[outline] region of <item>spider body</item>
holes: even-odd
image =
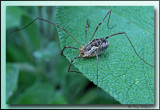
[[[85,46],[80,49],[79,56],[82,57],[93,57],[97,55],[95,54],[100,54],[106,50],[109,45],[108,41],[106,39],[102,38],[98,38],[93,40]]]

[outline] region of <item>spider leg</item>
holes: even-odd
[[[107,25],[108,29],[111,29],[115,27],[116,25],[116,24],[111,27],[109,27],[109,22],[111,13],[110,11],[108,20]]]
[[[80,72],[74,71],[70,71],[71,66],[74,60],[79,58],[83,58],[79,56],[78,57],[74,57],[71,61],[71,62],[68,68],[68,72],[73,72],[82,73]]]
[[[36,21],[38,20],[43,21],[44,21],[55,26],[59,28],[65,32],[76,41],[76,42],[80,47],[84,47],[81,45],[80,44],[70,33],[60,26],[52,22],[38,17],[38,18],[35,19],[30,23],[22,28],[19,29],[11,32],[7,33],[8,35],[15,32],[22,30],[26,28],[32,24]]]
[[[61,54],[63,56],[64,56],[63,53],[66,48],[70,48],[80,50],[77,48],[69,46],[66,46],[62,49]]]
[[[87,34],[87,29],[89,26],[88,20],[87,18],[85,29],[85,47],[87,44],[86,45]]]
[[[98,67],[99,61],[98,56],[96,51],[97,64],[97,90],[98,102],[99,104],[99,97],[98,84]]]
[[[125,34],[125,35],[130,43],[133,49],[136,54],[143,62],[152,67],[154,67],[154,66],[148,63],[138,54],[133,45],[129,38],[125,32],[118,32],[120,33],[116,33],[106,37],[105,39],[107,39],[113,36],[121,34]]]
[[[92,39],[100,25],[102,24],[108,15],[109,13],[109,17],[107,25],[108,29],[112,29],[115,25],[111,28],[109,28],[109,21],[111,13],[111,10],[110,10],[103,19],[98,25],[95,30],[90,40],[90,43]]]

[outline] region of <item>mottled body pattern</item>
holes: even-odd
[[[109,45],[108,41],[106,39],[102,38],[98,38],[93,40],[85,46],[81,48],[80,53],[79,51],[79,56],[84,57],[93,57],[97,55],[95,54],[100,54],[106,50]]]

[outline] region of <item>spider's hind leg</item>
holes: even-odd
[[[96,51],[97,64],[97,90],[98,102],[99,105],[99,97],[98,84],[98,69],[99,59]]]
[[[145,63],[151,67],[155,67],[154,66],[147,62],[138,54],[133,45],[131,41],[125,32],[118,32],[120,33],[116,33],[106,37],[104,38],[107,39],[113,36],[119,35],[120,34],[124,34],[127,38],[133,49],[136,55]]]

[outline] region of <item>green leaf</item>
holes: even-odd
[[[65,98],[59,93],[56,93],[53,87],[51,87],[53,86],[47,83],[38,83],[33,85],[29,88],[23,93],[15,100],[15,104],[57,104],[57,103],[61,104],[65,104],[67,103]]]
[[[57,7],[56,23],[68,31],[80,44],[84,46],[85,42],[85,30],[86,20],[89,19],[89,27],[87,31],[87,41],[88,43],[94,31],[97,26],[102,20],[109,10],[112,9],[109,26],[112,27],[113,25],[117,25],[114,28],[110,29],[107,28],[107,22],[108,17],[99,28],[96,33],[93,39],[98,38],[104,38],[109,35],[120,32],[126,32],[130,39],[133,45],[137,52],[144,60],[154,66],[154,7],[146,7],[141,7]],[[101,88],[112,96],[122,104],[154,104],[154,69],[143,62],[135,53],[128,40],[125,35],[118,35],[107,39],[110,45],[107,49],[103,54],[99,55],[99,75],[98,84],[100,88]],[[73,63],[74,66],[79,69],[79,71],[91,81],[95,84],[97,84],[97,63],[96,56],[92,58],[76,59]],[[66,46],[70,46],[79,48],[79,45],[66,33],[57,27],[59,36],[60,44],[61,48]],[[66,49],[64,54],[69,61],[73,58],[78,56],[78,51],[73,49]]]
[[[18,80],[19,71],[15,66],[15,65],[8,63],[7,62],[6,69],[6,96],[7,102],[9,98],[13,95],[17,88],[17,84]]]

